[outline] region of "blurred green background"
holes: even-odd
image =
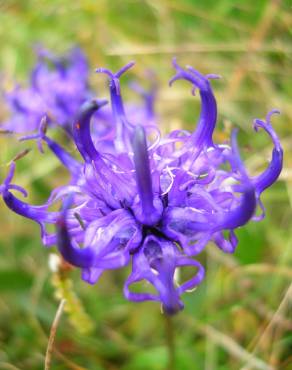
[[[160,87],[156,109],[160,117],[159,122],[164,131],[181,127],[193,129],[199,109],[199,99],[191,96],[188,84],[177,83],[170,89],[167,84],[173,73],[171,58],[176,55],[180,63],[191,65],[204,73],[219,73],[223,78],[212,83],[218,103],[219,115],[216,139],[220,142],[228,138],[232,126],[241,127],[240,146],[250,172],[255,173],[265,167],[273,147],[263,132],[256,134],[252,129],[253,118],[263,118],[271,108],[279,108],[283,114],[272,118],[285,150],[285,164],[280,180],[262,197],[267,211],[266,219],[258,224],[252,222],[237,233],[240,241],[235,255],[223,255],[211,244],[201,257],[207,269],[206,280],[195,292],[184,295],[186,309],[173,319],[176,351],[174,368],[180,370],[292,369],[292,227],[292,152],[292,83],[292,1],[248,0],[244,1],[146,0],[100,1],[80,0],[9,0],[0,2],[0,61],[1,81],[25,81],[35,61],[33,46],[38,42],[58,53],[63,53],[76,44],[80,45],[88,57],[92,71],[91,82],[95,89],[106,94],[104,78],[93,73],[96,67],[105,66],[116,69],[132,59],[137,62],[130,75],[146,86],[145,70],[152,69],[156,72]],[[123,299],[122,286],[128,270],[105,273],[96,286],[88,286],[80,280],[79,272],[64,269],[61,273],[53,273],[48,265],[50,251],[41,246],[38,226],[6,210],[1,200],[0,263],[0,369],[42,369],[50,330],[61,296],[67,297],[66,309],[59,324],[50,369],[169,370],[166,325],[158,305],[154,303],[132,304]],[[1,182],[8,171],[7,162],[28,145],[33,151],[20,162],[16,182],[29,190],[29,200],[37,204],[45,200],[52,188],[65,182],[65,174],[50,153],[40,156],[35,145],[17,143],[15,139],[1,136]],[[127,88],[124,84],[125,97],[133,98]],[[1,103],[1,118],[5,117],[5,109]]]

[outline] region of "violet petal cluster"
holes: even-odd
[[[42,48],[37,48],[37,62],[31,73],[28,87],[23,87],[16,85],[12,91],[5,93],[6,101],[10,111],[10,117],[7,121],[3,123],[3,128],[18,133],[24,133],[32,131],[38,128],[40,121],[44,115],[47,115],[49,122],[60,125],[65,129],[70,131],[70,125],[72,125],[72,118],[78,110],[81,104],[92,96],[88,83],[88,73],[89,73],[87,61],[80,49],[76,48],[72,49],[67,55],[61,56],[57,56]]]
[[[56,55],[41,47],[36,48],[37,56],[37,62],[31,72],[27,87],[23,87],[18,84],[10,91],[4,91],[4,97],[9,113],[9,118],[1,124],[1,129],[6,130],[10,132],[26,134],[38,130],[42,118],[46,115],[48,124],[62,127],[70,136],[72,133],[72,125],[75,117],[78,112],[81,105],[95,96],[94,92],[90,86],[89,81],[90,71],[86,57],[79,48],[74,48],[64,55]],[[145,90],[133,81],[133,89],[137,91],[142,98],[143,105],[137,105],[130,104],[127,108],[130,116],[133,120],[146,119],[154,122],[155,118],[154,109],[154,100],[156,89],[154,82],[149,92]],[[108,144],[108,141],[112,139],[112,128],[115,120],[113,113],[110,109],[104,109],[96,114],[94,118],[97,122],[94,129],[95,141],[107,135],[108,139],[107,142],[103,139],[103,145]]]
[[[36,136],[39,143],[45,142],[71,174],[71,183],[54,190],[46,203],[40,206],[30,205],[17,198],[10,190],[16,190],[26,195],[25,189],[11,183],[15,166],[14,162],[6,179],[0,188],[4,202],[13,211],[40,224],[43,244],[47,246],[57,244],[60,253],[67,262],[81,269],[83,279],[93,285],[105,270],[116,269],[131,264],[132,270],[124,285],[124,294],[127,299],[137,302],[149,300],[161,302],[164,313],[173,314],[184,308],[181,295],[199,285],[204,277],[204,268],[194,257],[201,253],[209,242],[216,244],[223,252],[233,253],[238,243],[235,231],[252,219],[256,221],[264,217],[264,210],[260,198],[262,192],[276,181],[282,169],[283,153],[279,140],[271,125],[271,115],[277,111],[270,112],[265,120],[255,120],[254,127],[263,129],[271,138],[274,147],[269,165],[263,173],[255,177],[250,177],[239,154],[236,130],[232,132],[230,143],[214,144],[213,135],[217,120],[217,104],[209,81],[217,75],[203,75],[191,67],[181,68],[174,59],[175,76],[169,81],[185,80],[191,84],[193,93],[198,90],[201,101],[201,110],[196,129],[192,132],[177,129],[163,138],[154,122],[150,107],[140,121],[132,121],[126,113],[121,93],[120,78],[134,63],[129,63],[116,73],[100,67],[97,72],[106,74],[109,80],[110,104],[113,118],[111,135],[97,140],[91,125],[91,119],[98,110],[103,111],[106,101],[91,99],[81,106],[72,126],[72,138],[81,156],[81,160],[76,160],[62,147],[47,136],[44,119]],[[193,274],[187,281],[178,281],[176,271],[185,267],[193,267]],[[135,291],[132,286],[141,281],[146,281],[145,291]],[[50,212],[49,207],[60,200],[63,208],[56,212]],[[52,234],[45,229],[48,224],[55,224],[57,231]],[[258,207],[262,212],[261,217],[255,213]],[[102,145],[110,140],[112,145]],[[154,291],[147,288],[152,285]]]

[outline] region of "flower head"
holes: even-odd
[[[45,49],[39,47],[36,49],[37,55],[37,62],[31,73],[28,86],[26,88],[16,85],[12,91],[5,92],[4,96],[10,113],[10,117],[7,121],[2,123],[2,128],[10,132],[26,134],[38,130],[43,117],[46,116],[46,121],[49,126],[56,125],[62,127],[70,136],[72,133],[72,125],[75,117],[78,112],[81,105],[87,101],[94,98],[95,94],[89,84],[89,78],[90,72],[86,58],[79,48],[75,48],[63,55],[57,56]],[[149,92],[145,90],[135,82],[132,82],[132,88],[139,93],[144,103],[140,105],[127,104],[127,110],[130,116],[143,122],[148,121],[155,121],[154,103],[156,91],[156,86],[154,81]],[[116,118],[115,112],[107,108],[97,112],[94,118],[95,123],[93,133],[95,142],[107,150],[111,147],[112,131]],[[102,137],[102,143],[99,142]],[[32,138],[31,134],[28,138]]]
[[[272,159],[267,169],[258,177],[250,177],[240,157],[236,136],[237,132],[233,131],[230,144],[214,144],[213,137],[217,116],[216,101],[209,80],[216,75],[205,76],[190,67],[183,69],[174,61],[176,72],[170,83],[183,79],[191,83],[193,91],[199,90],[201,101],[201,111],[196,130],[192,132],[177,130],[162,138],[158,129],[152,122],[133,122],[127,117],[121,93],[120,78],[134,63],[130,63],[116,73],[100,67],[97,71],[108,75],[114,126],[112,136],[112,144],[108,151],[102,150],[102,142],[97,146],[90,125],[91,119],[97,110],[103,109],[105,101],[90,100],[83,104],[75,118],[72,128],[73,139],[83,160],[77,162],[62,148],[48,137],[43,129],[37,134],[38,139],[47,143],[49,147],[72,174],[71,184],[54,190],[46,205],[35,207],[22,202],[11,193],[11,189],[22,190],[11,183],[14,169],[14,165],[0,190],[7,206],[17,213],[34,220],[40,224],[45,245],[57,244],[59,250],[65,260],[82,270],[82,279],[94,284],[105,270],[120,268],[132,262],[132,271],[124,286],[124,293],[127,299],[134,301],[152,300],[161,302],[164,311],[170,315],[184,308],[181,298],[182,293],[197,286],[204,279],[204,267],[192,257],[198,255],[211,240],[226,253],[233,253],[237,244],[235,230],[254,218],[257,205],[261,207],[260,194],[277,179],[282,167],[282,148],[270,122],[271,112],[265,121],[255,120],[255,127],[264,129],[271,136],[274,146]],[[189,265],[194,268],[193,276],[185,282],[175,281],[175,271]],[[157,294],[148,292],[140,293],[132,291],[132,285],[144,279],[155,288]],[[47,208],[57,200],[62,200],[62,209],[58,212],[49,212]],[[45,229],[47,223],[56,223],[57,234],[48,234]],[[158,134],[152,143],[149,138],[153,130]]]
[[[86,59],[80,49],[74,48],[66,55],[58,57],[44,49],[38,47],[37,52],[38,60],[31,73],[29,84],[28,88],[17,86],[11,91],[5,94],[6,100],[10,109],[11,117],[8,121],[4,123],[4,127],[15,132],[25,133],[37,129],[41,118],[46,114],[49,118],[49,122],[57,124],[70,131],[70,127],[73,117],[82,103],[92,95],[88,85],[88,68]]]

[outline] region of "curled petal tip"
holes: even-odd
[[[66,220],[67,210],[71,206],[72,202],[72,195],[69,196],[65,201],[62,208],[61,214],[56,222],[57,236],[57,245],[58,249],[62,256],[66,261],[74,266],[85,268],[91,268],[94,264],[94,260],[95,256],[93,252],[90,248],[86,248],[82,249],[77,246],[73,245],[69,234]]]
[[[178,65],[176,61],[175,62],[174,60],[173,65],[177,72],[175,76],[171,79],[169,84],[171,85],[174,81],[182,79],[186,80],[190,82],[195,86],[202,91],[206,93],[211,91],[211,88],[209,83],[208,78],[203,75],[191,66],[187,65],[185,69],[184,69]],[[216,75],[208,75],[213,77]]]
[[[176,70],[177,71],[176,75],[172,77],[169,81],[169,86],[171,87],[174,81],[175,82],[177,80],[181,79],[182,77],[181,73],[185,72],[184,71],[182,67],[181,68],[177,62],[177,58],[175,56],[172,60],[172,65]]]
[[[135,65],[135,61],[131,61],[128,63],[118,71],[115,75],[115,77],[119,78],[123,74]]]
[[[101,68],[96,68],[95,71],[97,73],[101,73],[105,74],[111,78],[114,78],[114,73],[108,69],[107,68],[99,67]]]
[[[270,122],[271,117],[273,114],[277,114],[280,112],[275,109],[271,111],[267,114],[266,121],[263,121],[258,119],[254,120],[254,127],[256,131],[260,128],[266,131],[269,136],[271,137],[274,147],[272,154],[272,157],[268,166],[266,170],[262,174],[258,176],[253,179],[254,186],[256,187],[257,193],[259,195],[267,188],[273,184],[277,179],[282,171],[283,163],[283,150],[279,139]]]
[[[0,194],[2,194],[6,191],[7,191],[12,180],[14,176],[16,164],[14,161],[11,161],[10,163],[10,167],[6,178],[3,183],[3,184],[0,185]]]
[[[259,119],[255,119],[253,122],[253,127],[257,132],[259,127],[264,128],[267,132],[267,126],[270,125],[271,125],[271,119],[274,114],[281,114],[280,110],[276,109],[274,109],[269,112],[268,112],[266,116],[266,120],[264,121]]]
[[[263,122],[258,119],[254,119],[253,122],[253,127],[256,132],[258,132],[259,128],[263,126]]]
[[[206,77],[197,70],[192,67],[193,66],[187,65],[186,68],[189,72],[191,72],[194,76],[198,78],[198,79],[207,80],[207,77]]]
[[[108,104],[108,100],[104,99],[96,99],[95,101],[97,105],[98,108],[100,108]]]
[[[106,104],[106,100],[104,99],[92,99],[87,101],[81,106],[77,116],[80,121],[86,117],[90,116],[97,110],[102,107]]]
[[[98,73],[103,73],[107,75],[112,79],[121,77],[122,73],[123,74],[133,66],[134,66],[135,62],[133,61],[132,61],[128,63],[119,70],[117,71],[119,72],[114,73],[110,70],[106,68],[99,68],[95,69],[95,72]]]
[[[170,79],[168,83],[169,87],[171,87],[175,81],[179,79],[180,78],[176,75]]]
[[[259,119],[254,119],[253,124],[253,129],[257,132],[258,132],[260,128],[261,128],[267,131],[267,129],[268,123]]]
[[[280,110],[276,109],[273,109],[269,112],[268,113],[266,117],[266,122],[269,123],[270,123],[270,122],[272,115],[277,114],[281,114]]]
[[[178,65],[177,61],[177,57],[173,57],[172,60],[172,66],[176,69],[180,69],[182,68]]]

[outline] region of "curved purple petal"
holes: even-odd
[[[124,289],[124,293],[127,299],[135,301],[153,300],[157,301],[157,300],[161,301],[163,309],[167,314],[174,314],[183,308],[183,304],[180,299],[178,291],[174,284],[174,274],[176,267],[176,250],[174,245],[170,242],[159,240],[153,236],[147,236],[140,251],[133,256],[133,269],[132,273],[125,283]],[[157,291],[157,295],[149,293],[134,293],[129,290],[130,285],[144,279],[153,285]]]
[[[82,168],[81,164],[73,157],[61,146],[56,142],[50,138],[46,135],[47,123],[47,119],[45,116],[41,121],[38,134],[31,135],[22,137],[20,140],[21,141],[36,139],[40,152],[44,153],[43,152],[42,141],[46,142],[51,151],[52,151],[59,160],[69,171],[75,179],[80,176],[80,172]]]
[[[4,182],[0,187],[0,192],[2,196],[5,203],[9,209],[21,216],[31,219],[36,222],[40,225],[42,238],[44,244],[48,245],[47,239],[48,235],[45,229],[45,223],[53,224],[57,221],[59,213],[57,212],[51,212],[47,210],[48,204],[40,206],[34,206],[22,201],[13,195],[8,189],[13,189],[21,192],[25,196],[27,195],[26,191],[17,185],[10,184],[14,174],[15,166],[15,162],[12,162],[10,168],[8,175]]]
[[[86,248],[82,249],[72,243],[71,239],[69,235],[68,228],[66,222],[66,210],[65,208],[56,222],[57,232],[57,246],[62,256],[66,261],[75,266],[83,268],[89,268],[94,266],[95,256],[94,251],[90,248]]]
[[[124,210],[118,210],[89,224],[84,233],[83,248],[79,247],[70,236],[66,219],[67,210],[65,209],[62,213],[57,222],[58,248],[64,259],[71,264],[78,267],[87,269],[83,274],[83,279],[91,283],[99,277],[94,272],[98,269],[113,269],[125,266],[130,261],[130,252],[137,248],[141,240],[141,234],[139,228],[129,213]]]
[[[231,229],[231,230],[243,225],[249,221],[253,215],[255,211],[256,205],[256,191],[254,186],[248,177],[246,171],[242,162],[240,156],[236,139],[237,133],[235,129],[232,134],[231,143],[232,141],[232,156],[230,159],[233,165],[237,170],[241,178],[241,184],[233,186],[234,191],[239,190],[242,194],[239,205],[227,212],[221,215],[220,216],[217,222],[216,230],[223,229]]]
[[[187,281],[179,285],[178,290],[179,294],[181,294],[187,291],[193,290],[195,288],[203,281],[205,275],[205,271],[203,267],[198,261],[185,257],[182,256],[177,259],[177,267],[195,267],[196,271],[196,274],[191,278]]]
[[[85,233],[84,246],[93,246],[97,259],[110,258],[112,253],[120,252],[122,250],[126,250],[130,252],[134,250],[138,247],[142,237],[141,235],[140,228],[135,221],[131,214],[125,210],[120,209],[115,211],[114,211],[107,215],[92,222],[86,229]]]
[[[201,111],[199,121],[197,127],[195,131],[191,136],[191,141],[196,147],[209,146],[213,146],[212,136],[215,128],[217,117],[217,106],[215,98],[210,84],[207,77],[204,76],[197,71],[192,68],[188,67],[187,71],[185,70],[177,64],[176,59],[173,59],[173,65],[177,72],[175,76],[170,80],[170,86],[174,81],[181,80],[186,80],[193,84],[194,88],[198,88],[200,92],[201,102]]]
[[[145,132],[143,127],[139,125],[135,127],[133,143],[134,159],[136,177],[137,185],[141,206],[137,208],[135,214],[141,223],[148,225],[152,225],[156,224],[159,220],[161,216],[162,212],[162,204],[157,199],[154,205],[154,198],[152,186],[152,181],[150,169],[149,162],[146,139]]]
[[[226,253],[234,253],[238,243],[238,240],[233,230],[232,229],[229,233],[228,239],[225,238],[223,232],[214,233],[213,240],[218,247],[223,251]]]
[[[121,94],[120,89],[120,85],[119,78],[136,63],[130,62],[123,67],[116,73],[104,68],[100,68],[96,69],[96,73],[103,73],[107,75],[110,79],[110,84],[109,84],[111,100],[111,104],[115,123],[116,127],[116,136],[115,141],[116,151],[121,152],[128,151],[131,147],[131,141],[129,135],[129,131],[134,127],[128,120],[125,113],[124,105]]]
[[[269,112],[266,118],[266,121],[262,121],[257,118],[254,122],[254,127],[256,131],[260,128],[264,129],[272,139],[274,146],[272,154],[272,158],[267,169],[260,175],[251,179],[256,189],[258,195],[260,195],[264,190],[270,186],[276,181],[280,174],[283,166],[283,150],[280,143],[279,139],[274,130],[270,122],[272,114],[281,113],[277,110],[273,110]]]
[[[94,113],[100,108],[107,103],[105,100],[99,101],[95,100],[91,100],[84,103],[79,110],[77,116],[73,125],[73,136],[77,147],[79,151],[83,157],[85,161],[91,162],[93,160],[100,160],[100,154],[96,149],[92,140],[90,129],[90,121]]]
[[[153,236],[147,236],[142,247],[133,257],[133,269],[131,274],[127,280],[124,287],[124,293],[127,299],[138,302],[147,300],[160,301],[162,304],[162,308],[165,313],[170,315],[178,312],[183,308],[183,304],[179,296],[186,291],[194,288],[201,283],[204,277],[204,269],[199,262],[193,260],[182,255],[173,243],[165,240],[159,239]],[[190,266],[195,267],[196,272],[192,278],[177,287],[175,285],[174,273],[176,269],[184,266]],[[135,293],[130,290],[131,285],[145,279],[156,288],[157,294],[149,293]]]
[[[162,229],[167,237],[178,242],[186,254],[191,255],[197,255],[204,249],[211,237],[212,233],[212,228],[214,228],[214,219],[212,215],[190,207],[181,208],[179,207],[171,207],[165,211],[163,221]]]

